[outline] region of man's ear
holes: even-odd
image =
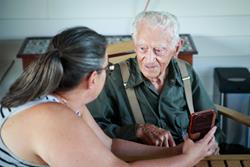
[[[97,78],[98,74],[97,71],[93,71],[93,73],[92,71],[86,79],[87,79],[87,86],[86,84],[88,90],[89,89],[90,89],[94,87],[95,85],[96,83],[97,85]]]
[[[180,39],[177,43],[176,48],[175,46],[176,52],[176,57],[177,57],[180,51],[183,46],[185,41],[182,39]]]

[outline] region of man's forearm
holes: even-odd
[[[175,155],[181,154],[182,152],[182,144],[175,147],[171,147],[167,148],[168,147],[163,147],[151,146],[137,143],[124,140],[120,139],[113,139],[112,141],[112,145],[111,150],[115,155],[122,159],[126,161],[130,161],[141,160],[156,158],[169,157]]]

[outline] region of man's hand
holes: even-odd
[[[152,124],[139,124],[136,130],[136,136],[144,142],[145,144],[158,146],[165,147],[171,147],[176,146],[176,145],[170,132],[165,130],[166,129],[159,128]]]

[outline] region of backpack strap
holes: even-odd
[[[193,101],[192,94],[191,84],[190,77],[188,73],[187,68],[184,62],[178,59],[176,59],[177,61],[178,67],[179,67],[182,78],[184,85],[185,96],[187,101],[187,103],[189,110],[190,114],[194,113]]]
[[[119,63],[121,72],[124,85],[127,95],[128,99],[132,112],[133,115],[136,123],[139,124],[144,124],[145,122],[139,105],[138,100],[135,94],[134,88],[130,88],[126,87],[129,77],[130,76],[128,66],[126,62],[127,61],[124,61]]]

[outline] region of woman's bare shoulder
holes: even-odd
[[[64,105],[57,103],[45,103],[33,107],[17,115],[11,119],[10,128],[14,128],[16,133],[10,133],[16,136],[11,135],[8,139],[17,139],[14,142],[10,143],[13,147],[19,145],[23,140],[23,148],[19,147],[21,154],[16,155],[20,155],[24,152],[38,156],[51,166],[58,166],[62,167],[71,166],[108,166],[110,167],[127,165],[114,156],[111,152],[101,141],[97,136],[92,128],[86,123],[84,119],[77,117],[74,112]],[[95,160],[98,154],[98,161]],[[13,151],[17,153],[17,150]]]
[[[41,128],[41,130],[46,128],[49,129],[45,132],[49,133],[50,132],[57,133],[56,128],[59,132],[60,129],[64,130],[68,129],[69,130],[75,126],[79,126],[84,129],[85,128],[87,128],[85,121],[84,121],[77,116],[70,108],[65,105],[60,103],[49,102],[47,103],[40,104],[38,105],[33,107],[26,111],[25,115],[27,120],[30,120],[36,124],[35,127],[37,128]]]
[[[43,111],[45,116],[39,114],[40,118],[44,119],[43,127],[39,127],[39,131],[47,131],[42,133],[44,137],[38,136],[37,140],[40,140],[36,150],[38,155],[41,155],[44,160],[50,161],[54,161],[49,163],[52,164],[56,163],[60,166],[102,166],[104,162],[111,165],[113,163],[124,164],[112,154],[110,150],[104,145],[96,135],[94,131],[82,118],[77,116],[72,110],[59,104],[48,103],[44,105],[39,106],[39,110]],[[104,155],[99,157],[97,163],[92,160],[96,159],[96,155]],[[54,113],[46,113],[49,111]],[[48,123],[45,125],[46,121]]]

